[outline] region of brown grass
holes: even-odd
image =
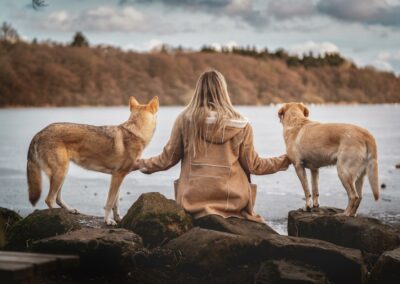
[[[305,69],[303,66],[289,67],[284,60],[256,58],[243,55],[199,52],[148,53],[124,52],[115,48],[105,48],[75,47],[55,45],[0,42],[0,106],[36,106],[127,105],[129,96],[133,95],[140,101],[147,101],[157,94],[162,105],[179,105],[186,104],[192,94],[197,79],[201,73],[208,68],[215,68],[222,72],[226,77],[230,94],[234,103],[250,105],[297,101],[320,103],[328,102],[341,103],[389,103],[400,102],[400,78],[391,73],[378,71],[368,68],[358,68],[351,64],[343,64],[338,67],[326,66]]]

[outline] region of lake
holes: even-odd
[[[35,134],[47,125],[54,122],[70,122],[100,125],[120,124],[129,117],[129,107],[85,107],[81,108],[42,108],[0,109],[0,207],[10,208],[25,216],[34,210],[28,200],[25,171],[26,165],[26,155],[30,141]],[[310,119],[324,122],[343,122],[356,124],[369,130],[376,138],[378,145],[379,167],[380,182],[386,186],[381,192],[381,201],[374,202],[368,181],[364,186],[364,197],[359,209],[359,213],[370,215],[389,223],[400,221],[400,170],[394,168],[400,161],[400,105],[316,105],[310,107]],[[256,212],[262,215],[272,227],[282,233],[286,233],[286,220],[288,211],[304,206],[302,189],[293,167],[286,171],[271,175],[253,177],[253,182],[259,185],[256,204]],[[67,203],[83,213],[102,216],[111,176],[104,174],[85,170],[71,164],[63,189],[63,196]],[[249,119],[254,129],[255,148],[262,157],[276,156],[284,153],[285,149],[282,133],[282,127],[277,116],[278,106],[244,106],[236,108]],[[125,178],[121,191],[121,213],[124,214],[141,193],[156,191],[160,192],[169,198],[173,198],[173,182],[179,175],[180,164],[166,171],[155,173],[149,176],[138,172],[133,172]],[[347,202],[347,195],[338,178],[335,167],[320,169],[320,206],[333,206],[345,209]],[[155,135],[142,157],[148,157],[160,153],[169,136],[172,125],[178,114],[182,111],[182,107],[161,107],[158,116],[158,122]],[[44,201],[48,191],[48,180],[44,177],[42,197],[35,208],[46,208]]]

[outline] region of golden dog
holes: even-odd
[[[68,166],[70,161],[86,169],[107,173],[112,175],[111,183],[105,208],[105,223],[109,225],[115,225],[120,219],[118,208],[119,204],[119,188],[125,176],[130,172],[137,169],[136,161],[152,138],[156,125],[156,115],[159,106],[158,97],[154,97],[147,105],[140,105],[135,98],[131,97],[130,102],[131,115],[127,121],[117,126],[97,126],[68,123],[56,123],[48,126],[35,135],[30,144],[27,165],[27,175],[29,190],[29,199],[33,206],[41,196],[41,169],[45,172],[50,181],[50,190],[45,201],[49,208],[55,208],[56,204],[72,213],[79,213],[76,209],[70,208],[63,200],[61,196],[61,189],[68,170]],[[113,210],[113,219],[110,215]]]
[[[355,216],[361,201],[362,195],[362,190],[364,178],[367,173],[375,200],[379,200],[380,190],[378,178],[377,147],[374,137],[366,130],[355,125],[334,123],[320,123],[312,121],[308,119],[309,111],[302,103],[287,103],[280,108],[278,115],[283,125],[283,130],[287,153],[294,166],[303,188],[306,201],[305,209],[309,210],[312,206],[319,207],[318,174],[319,168],[325,166],[336,165],[339,178],[347,192],[349,198],[348,205],[343,214],[347,216]],[[312,180],[312,202],[307,179],[305,168],[310,169]]]

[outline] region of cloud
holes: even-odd
[[[210,14],[238,19],[256,28],[262,28],[267,26],[272,18],[276,21],[280,21],[289,20],[295,18],[303,18],[321,15],[329,16],[334,19],[354,22],[358,22],[369,25],[400,26],[400,3],[396,0],[270,0],[267,2],[260,0],[257,1],[253,0],[130,0],[133,2],[145,5],[150,5],[158,3],[173,9],[177,8],[189,10],[192,12],[204,12]],[[122,1],[127,5],[130,1]]]
[[[398,51],[383,51],[379,53],[376,57],[370,64],[377,68],[382,70],[394,72],[397,71],[397,73],[400,72],[400,50],[396,50]]]
[[[219,51],[221,51],[223,47],[225,47],[229,49],[230,50],[231,50],[235,47],[238,47],[238,43],[234,41],[229,41],[225,43],[219,43],[215,42],[210,45],[216,50]]]
[[[273,0],[269,1],[267,10],[269,15],[274,17],[276,19],[280,20],[284,20],[299,17],[305,17],[312,16],[315,12],[315,7],[312,0]]]
[[[346,0],[320,0],[317,4],[317,10],[321,13],[325,14],[337,19],[354,22],[358,22],[366,24],[376,24],[386,26],[400,26],[400,4],[394,2],[391,4],[385,0],[354,0],[350,1]]]
[[[306,42],[294,45],[293,46],[289,48],[289,53],[301,56],[305,54],[309,54],[311,52],[315,55],[323,55],[327,53],[339,53],[339,48],[334,44],[330,42],[320,42],[308,41]]]
[[[38,23],[43,28],[60,31],[74,31],[76,30],[102,32],[146,32],[165,33],[171,30],[171,26],[154,20],[148,22],[144,14],[131,6],[121,7],[101,6],[86,10],[78,14],[73,14],[64,10],[52,12]]]
[[[143,5],[161,4],[169,8],[178,9],[183,9],[192,12],[201,12],[216,16],[224,16],[236,20],[238,19],[247,24],[256,28],[262,28],[267,26],[269,22],[269,16],[265,9],[257,9],[253,6],[254,0],[134,0],[133,2]],[[123,1],[123,4],[128,4],[128,1]]]

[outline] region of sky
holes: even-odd
[[[67,0],[44,0],[47,6],[34,10],[30,0],[0,0],[0,20],[11,24],[23,39],[28,40],[35,38],[39,40],[49,39],[66,43],[71,41],[76,31],[82,31],[91,44],[104,44],[118,46],[125,50],[149,51],[163,43],[171,45],[197,49],[204,45],[223,46],[255,46],[260,49],[267,47],[271,52],[281,47],[293,54],[337,52],[361,66],[373,66],[378,69],[400,73],[400,0],[239,0]]]

